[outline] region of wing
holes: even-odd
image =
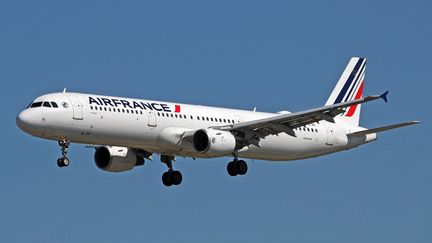
[[[215,129],[230,131],[246,146],[251,144],[259,146],[259,141],[260,139],[270,135],[275,135],[283,132],[291,136],[296,136],[294,129],[303,126],[321,121],[326,121],[334,123],[334,117],[342,113],[344,113],[346,108],[355,105],[372,101],[381,98],[387,102],[387,97],[388,91],[379,96],[368,96],[363,98],[341,103],[326,106],[309,110],[294,113],[279,115],[273,117],[256,120],[223,126],[213,127]]]

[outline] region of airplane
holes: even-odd
[[[194,105],[132,98],[125,98],[91,94],[62,92],[43,95],[38,97],[25,109],[18,114],[16,121],[19,128],[30,135],[46,139],[58,141],[62,155],[57,161],[58,167],[65,167],[71,163],[67,155],[70,143],[77,143],[91,145],[95,148],[94,160],[97,167],[107,172],[123,172],[144,164],[145,159],[151,160],[153,154],[159,154],[161,162],[166,164],[168,170],[162,174],[162,181],[165,186],[179,185],[183,178],[181,173],[173,168],[174,157],[209,158],[229,156],[233,158],[227,165],[227,171],[230,176],[246,175],[248,168],[247,163],[241,158],[274,161],[289,161],[316,157],[354,148],[378,139],[376,133],[418,123],[418,121],[412,121],[370,129],[359,126],[361,104],[381,99],[387,102],[388,91],[378,96],[362,96],[366,66],[366,58],[352,57],[348,63],[335,87],[324,106],[299,112],[284,111],[273,113]]]

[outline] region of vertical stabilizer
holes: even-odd
[[[325,105],[330,105],[349,101],[362,98],[364,82],[366,67],[366,59],[358,57],[352,57],[349,62],[336,85],[327,101]],[[359,126],[361,106],[360,104],[346,108],[345,112],[337,116],[335,119],[342,120],[347,122],[355,126]]]

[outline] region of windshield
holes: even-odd
[[[39,102],[35,102],[29,105],[28,108],[30,108],[43,107],[41,106],[48,108],[57,108],[59,107],[56,102],[50,101],[46,101],[42,102],[43,101]]]

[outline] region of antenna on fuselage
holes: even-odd
[[[64,88],[62,93],[66,93],[66,87]]]

